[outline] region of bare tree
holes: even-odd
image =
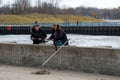
[[[1,8],[3,8],[2,14],[10,14],[11,12],[10,6],[12,5],[8,4],[5,4],[7,5],[3,5],[5,6]]]
[[[14,5],[13,3],[13,7],[17,14],[26,14],[31,6],[31,0],[15,0]]]
[[[51,3],[53,6],[58,7],[60,2],[62,1],[60,0],[49,0],[48,3]]]
[[[37,9],[38,7],[37,11],[40,13],[42,13],[42,4],[43,4],[42,0],[37,0],[36,5]]]
[[[37,0],[36,5],[38,6],[36,7],[41,7],[42,5],[42,0]]]
[[[35,8],[39,14],[40,13],[51,14],[57,14],[59,9],[60,9],[59,6],[59,4],[61,0],[43,0],[45,1],[41,0],[36,0],[36,4]]]
[[[47,0],[43,2],[42,3],[42,9],[43,13],[54,14],[56,14],[58,10],[59,6],[59,4],[61,0]]]
[[[62,0],[49,0],[49,3],[52,4],[53,8],[55,9],[54,13],[57,14],[59,6],[59,5]]]

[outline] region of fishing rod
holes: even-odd
[[[64,45],[71,39],[68,39],[65,43],[56,50],[47,60],[43,63],[41,67],[45,67],[43,66],[48,63],[48,60],[49,62],[52,58],[53,57],[59,52],[57,51],[60,51],[63,46],[64,48]]]

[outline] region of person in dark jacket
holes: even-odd
[[[36,25],[32,28],[31,32],[32,30],[31,35],[31,39],[33,42],[33,44],[45,43],[45,39],[47,36],[45,32],[39,27],[39,24],[34,24]]]
[[[55,46],[61,46],[62,45],[68,40],[65,32],[60,28],[59,24],[54,24],[52,28],[52,31],[51,36],[47,39],[49,40],[53,40]],[[67,43],[64,45],[68,45],[68,41]]]

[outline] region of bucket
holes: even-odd
[[[62,46],[62,42],[63,41],[59,40],[55,42],[56,46]]]

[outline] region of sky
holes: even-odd
[[[69,7],[76,7],[80,6],[91,7],[104,8],[116,8],[120,7],[120,0],[63,0],[62,3],[63,4],[68,6]]]
[[[120,0],[62,0],[60,3],[60,7],[66,8],[71,7],[75,8],[76,7],[80,6],[89,7],[104,8],[116,8],[120,7]],[[14,0],[3,0],[3,2],[4,4],[9,2],[10,3],[14,2],[12,1]],[[35,0],[32,0],[33,5],[35,2]],[[45,0],[43,0],[43,1],[44,1]]]

